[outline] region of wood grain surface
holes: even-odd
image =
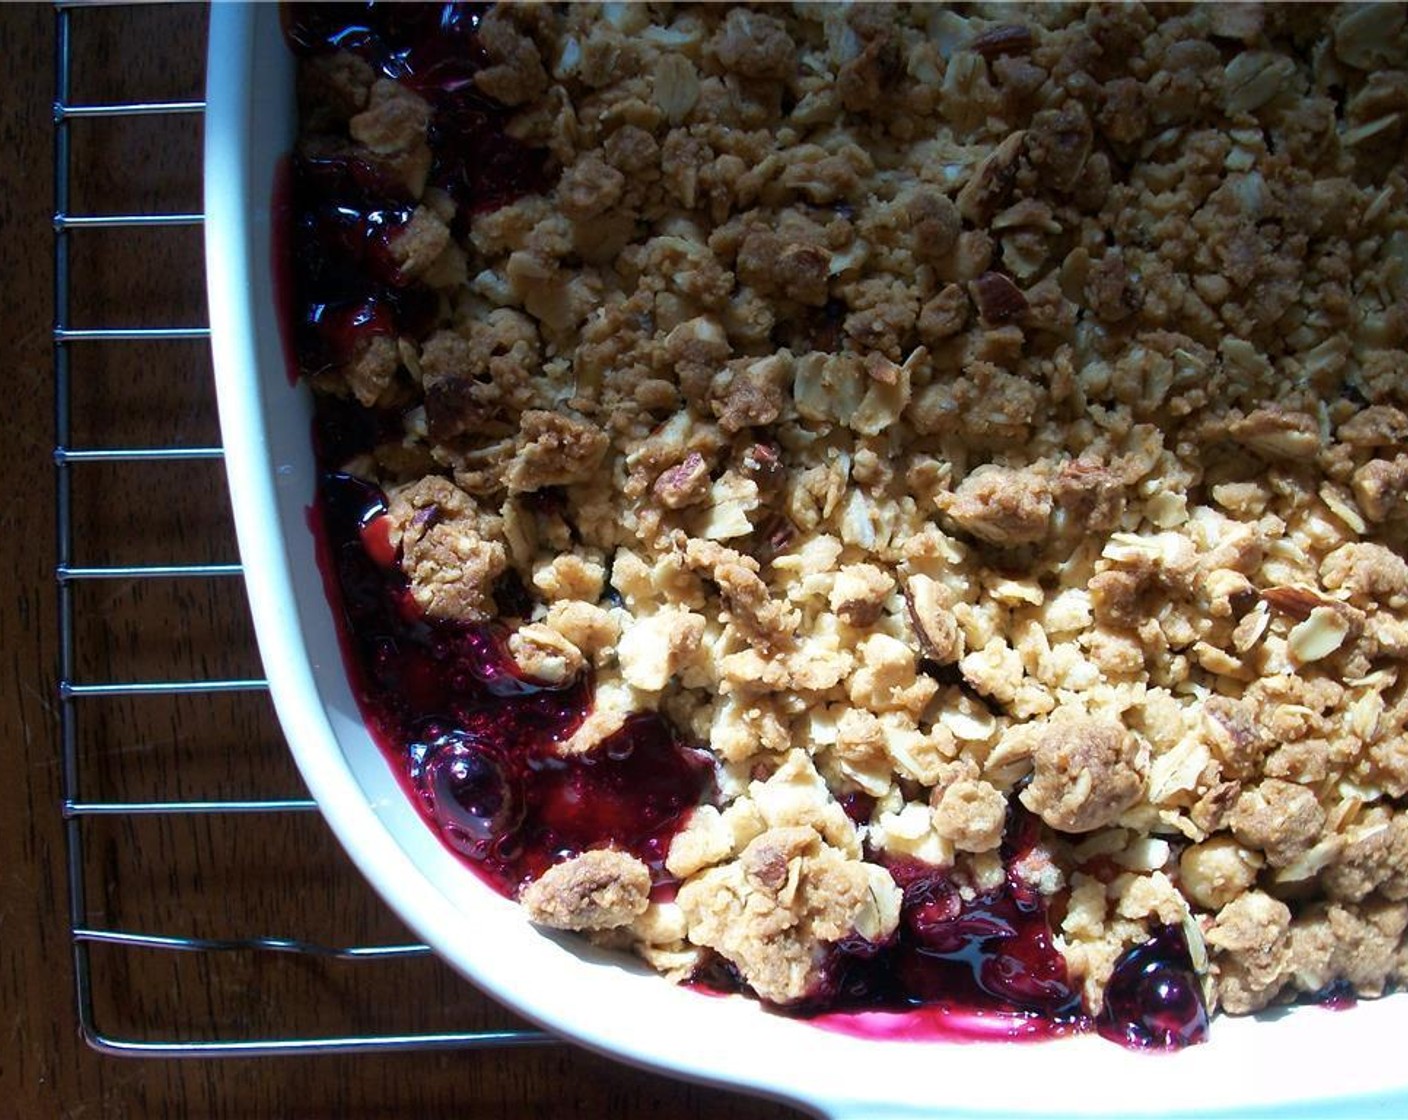
[[[0,97],[0,262],[5,336],[3,548],[0,827],[0,1117],[588,1117],[755,1118],[801,1116],[788,1108],[631,1069],[564,1044],[519,1049],[251,1059],[159,1059],[101,1056],[79,1037],[68,908],[57,713],[53,380],[53,126],[55,14],[47,4],[0,4],[0,39],[7,60]],[[207,937],[285,936],[338,945],[412,941],[352,868],[316,814],[305,815],[100,817],[82,823],[87,920],[93,927]],[[432,958],[339,964],[269,953],[188,954],[97,946],[91,953],[94,1024],[110,1039],[138,1041],[490,1029],[520,1024]],[[85,699],[75,707],[81,801],[132,801],[305,796],[265,696],[251,695]],[[260,675],[241,586],[232,580],[100,581],[75,587],[74,680],[84,683]],[[84,565],[236,560],[219,463],[73,466],[74,563]],[[218,443],[208,350],[202,342],[72,343],[74,448]],[[71,235],[71,327],[193,325],[206,323],[200,230],[79,230]],[[197,6],[76,9],[72,14],[73,104],[200,98],[206,14]],[[200,116],[72,122],[72,214],[200,210]]]

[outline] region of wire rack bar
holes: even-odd
[[[266,680],[252,679],[214,679],[210,680],[114,682],[79,684],[61,681],[60,694],[69,699],[105,697],[222,693],[262,691],[268,688]]]
[[[152,214],[72,215],[57,213],[53,219],[55,230],[72,230],[102,228],[141,228],[181,226],[185,227],[203,225],[203,214],[184,214],[180,213]]]
[[[61,344],[83,342],[185,340],[204,340],[209,338],[209,327],[109,328],[95,328],[77,329],[56,327],[53,333],[54,341]]]
[[[223,459],[223,447],[72,449],[59,446],[53,453],[55,464],[61,466],[78,463],[105,462],[216,460]]]
[[[241,575],[242,567],[238,564],[188,564],[182,565],[113,566],[97,567],[60,567],[56,569],[57,578],[62,582],[70,582],[127,579],[160,579],[224,577]]]
[[[300,954],[343,960],[383,959],[428,956],[432,951],[424,944],[381,945],[373,946],[332,947],[305,940],[272,938],[267,937],[214,939],[198,937],[180,937],[95,929],[80,929],[72,931],[75,938],[87,942],[160,950],[186,952],[275,952]]]
[[[263,814],[313,813],[318,806],[307,796],[167,801],[114,801],[83,798],[77,731],[80,704],[105,698],[259,692],[268,690],[264,679],[149,680],[94,682],[76,680],[75,589],[77,584],[117,580],[157,581],[226,578],[242,574],[239,563],[156,563],[137,565],[87,565],[74,562],[73,470],[86,464],[182,463],[223,459],[222,447],[69,447],[72,424],[71,345],[209,339],[205,326],[118,327],[105,325],[76,328],[71,323],[69,236],[96,228],[186,228],[203,224],[202,213],[71,214],[71,121],[202,113],[203,100],[169,100],[71,104],[73,21],[84,6],[61,0],[55,3],[54,192],[54,299],[53,350],[56,501],[55,569],[59,631],[59,735],[68,880],[68,905],[79,1029],[94,1050],[114,1056],[157,1058],[262,1057],[417,1050],[498,1049],[553,1041],[541,1031],[526,1029],[293,1037],[127,1038],[100,1028],[95,1014],[93,945],[117,952],[256,953],[358,962],[360,967],[375,967],[375,962],[429,955],[425,944],[329,946],[298,937],[194,935],[102,928],[89,921],[85,878],[84,823],[91,820]]]
[[[192,114],[204,113],[205,101],[172,101],[74,105],[68,103],[66,93],[56,98],[53,108],[55,122],[66,122],[73,119]],[[64,6],[60,5],[60,18],[65,18]]]
[[[513,1048],[552,1042],[550,1037],[538,1031],[516,1030],[361,1036],[235,1041],[140,1041],[117,1039],[85,1029],[82,1036],[93,1049],[108,1056],[165,1059],[194,1058],[268,1058],[272,1057],[469,1049],[484,1050]]]
[[[74,625],[72,585],[59,581],[57,594],[60,647],[59,730],[64,802],[77,801],[80,786],[75,715],[72,698],[65,691],[74,674]],[[68,99],[70,84],[70,17],[66,8],[57,12],[55,42],[54,213],[66,213],[69,209],[70,135],[67,118],[59,109]],[[79,818],[67,817],[64,822],[70,927],[75,929],[86,923],[85,864]],[[72,481],[67,462],[56,455],[56,567],[69,567],[72,554]],[[54,346],[55,439],[60,448],[69,443],[71,424],[70,356],[66,346]],[[55,337],[67,328],[70,310],[68,230],[55,228],[54,327]],[[86,1037],[94,1029],[91,962],[86,945],[74,938],[72,948],[79,1027]]]
[[[73,802],[64,804],[63,810],[65,817],[104,816],[135,816],[246,814],[301,812],[316,811],[317,803],[309,799],[266,799],[262,800],[238,800],[159,802]]]

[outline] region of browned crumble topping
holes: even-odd
[[[646,911],[649,899],[650,883],[649,869],[636,857],[610,849],[588,851],[553,866],[521,892],[520,901],[534,921],[557,928],[576,930],[608,930],[629,924]]]
[[[990,6],[576,6],[497,9],[483,21],[480,90],[512,109],[511,134],[551,154],[555,187],[457,224],[453,201],[427,188],[429,106],[348,54],[311,58],[302,69],[305,146],[358,152],[405,184],[420,204],[392,248],[401,270],[442,293],[440,328],[423,341],[376,337],[321,387],[406,411],[406,431],[356,467],[384,484],[411,594],[432,619],[491,619],[500,578],[513,571],[537,603],[508,646],[525,671],[555,682],[592,669],[596,707],[563,750],[589,750],[636,710],[658,708],[719,758],[723,802],[697,811],[668,854],[677,900],[651,903],[646,867],[618,851],[590,851],[548,871],[521,898],[534,920],[630,946],[670,977],[687,976],[706,948],[726,956],[760,994],[782,1003],[808,995],[832,941],[894,931],[899,891],[861,847],[944,866],[967,892],[993,885],[1006,807],[1014,795],[1050,827],[1019,872],[1053,900],[1057,941],[1093,1009],[1116,958],[1155,919],[1203,932],[1212,1001],[1240,1013],[1342,980],[1369,996],[1408,977],[1408,562],[1408,37],[1402,5]],[[837,799],[858,792],[874,800],[869,818],[853,824]]]
[[[1122,814],[1140,800],[1146,782],[1139,766],[1139,744],[1135,736],[1122,725],[1113,721],[1057,714],[1049,718],[1035,744],[1032,759],[1033,769],[1031,781],[1020,795],[1021,802],[1054,829],[1068,833],[1085,833],[1116,823]]]

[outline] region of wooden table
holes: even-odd
[[[0,195],[0,267],[8,351],[5,373],[5,517],[0,605],[3,886],[0,901],[0,990],[7,1029],[0,1050],[0,1115],[22,1117],[560,1117],[780,1117],[796,1111],[634,1070],[563,1044],[501,1050],[182,1060],[100,1056],[79,1038],[68,905],[59,739],[52,327],[54,314],[53,127],[55,16],[49,5],[0,5],[0,36],[7,62],[0,113],[5,183]],[[335,946],[413,941],[356,874],[316,813],[269,815],[93,815],[82,821],[87,920],[92,927],[199,937],[290,936]],[[91,950],[93,1023],[112,1040],[130,1041],[496,1029],[521,1025],[432,958],[352,964],[264,952],[188,953],[96,946]],[[306,796],[262,692],[221,695],[87,697],[74,705],[80,802],[97,803]],[[232,579],[101,579],[74,584],[74,681],[89,683],[260,676],[240,582]],[[75,566],[232,562],[237,559],[219,463],[85,463],[71,467]],[[72,342],[72,447],[193,446],[219,443],[204,341]],[[206,323],[200,228],[73,231],[69,327],[200,325]],[[206,15],[200,8],[158,7],[76,10],[72,13],[72,105],[200,98]],[[199,114],[72,121],[72,214],[200,211]]]

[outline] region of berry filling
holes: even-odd
[[[1177,926],[1160,925],[1146,942],[1133,946],[1118,958],[1104,995],[1104,1005],[1095,1025],[1102,1036],[1136,1049],[1175,1049],[1206,1040],[1208,1019],[1200,984],[1193,967],[1185,937]]]
[[[1085,1026],[1079,993],[1069,983],[1065,961],[1054,944],[1043,898],[1014,870],[1037,836],[1033,819],[1021,809],[1011,812],[1002,854],[1009,871],[1001,885],[983,892],[963,891],[944,870],[909,858],[883,861],[904,894],[899,928],[890,943],[880,946],[853,940],[835,946],[826,992],[802,1010],[892,1010],[929,1006],[981,1011],[1010,1019],[1039,1019],[1080,1028]]]

